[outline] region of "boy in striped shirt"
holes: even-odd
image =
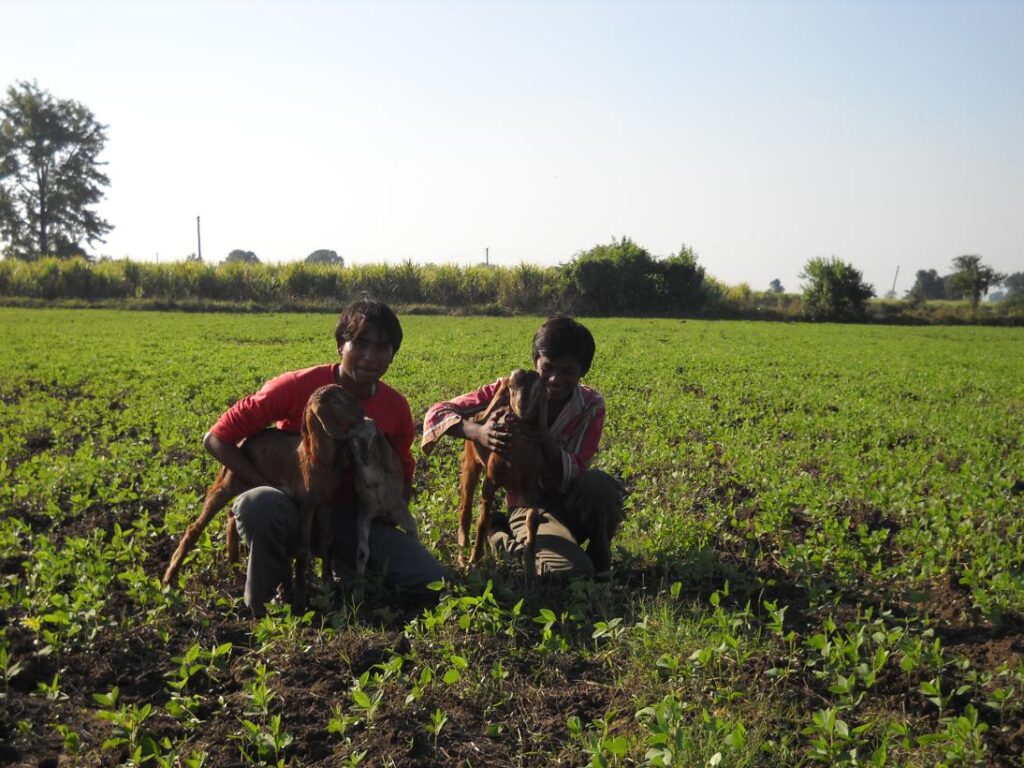
[[[547,389],[548,424],[538,429],[519,424],[515,428],[523,430],[542,447],[545,469],[541,480],[542,494],[540,506],[546,513],[541,519],[536,541],[536,574],[573,573],[589,577],[610,567],[611,555],[610,542],[622,520],[622,487],[616,479],[601,470],[589,468],[599,444],[605,417],[604,399],[597,391],[579,382],[591,366],[596,346],[591,331],[571,317],[555,316],[543,324],[533,338],[532,360]],[[468,418],[486,409],[500,384],[500,380],[458,397],[432,405],[425,416],[422,449],[428,455],[443,435],[474,441],[490,451],[504,452],[510,442],[509,427],[494,417],[479,424]],[[509,517],[495,513],[488,536],[492,548],[517,553],[525,543],[527,510],[512,496],[508,498]]]

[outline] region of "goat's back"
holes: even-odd
[[[304,492],[300,462],[299,448],[301,444],[301,435],[283,430],[270,428],[263,430],[245,439],[240,445],[240,449],[254,466],[265,478],[292,498],[298,499]],[[233,479],[229,469],[224,468],[218,478],[218,483],[226,472]]]

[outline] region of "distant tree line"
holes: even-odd
[[[0,260],[0,298],[10,301],[48,302],[57,301],[104,305],[204,309],[222,307],[332,311],[354,297],[368,294],[402,307],[405,311],[544,314],[559,311],[590,316],[659,316],[851,321],[1024,323],[1024,298],[972,308],[969,303],[869,302],[874,293],[856,268],[833,257],[811,259],[802,272],[803,292],[782,293],[780,284],[759,292],[745,283],[728,286],[705,274],[693,250],[685,246],[668,257],[658,258],[625,236],[581,252],[565,265],[546,267],[525,264],[509,267],[401,263],[342,266],[308,259],[284,264],[265,264],[239,258],[214,265],[195,259],[159,264],[126,260],[70,258],[9,259]]]
[[[203,301],[272,304],[314,302],[334,305],[364,293],[401,305],[423,304],[437,307],[543,313],[558,309],[589,315],[697,313],[726,291],[721,285],[707,280],[694,252],[684,246],[678,254],[660,260],[626,237],[578,254],[568,265],[545,267],[523,264],[514,267],[435,265],[417,265],[408,260],[397,264],[369,264],[347,267],[335,251],[323,249],[312,252],[304,261],[278,265],[262,264],[254,252],[236,249],[218,266],[191,257],[182,262],[159,264],[132,261],[42,258],[34,260],[8,259],[0,261],[0,295],[44,299],[140,299],[171,302]]]
[[[987,295],[990,289],[1000,284],[1005,284],[1007,291],[1004,297],[1009,298],[1024,295],[1024,273],[1016,273],[1009,275],[1001,274],[981,262],[981,257],[976,255],[962,255],[954,259],[952,265],[953,271],[941,277],[935,269],[917,271],[914,285],[906,294],[907,298],[917,302],[932,300],[967,300],[976,308],[982,296]]]
[[[660,259],[626,236],[579,253],[559,267],[459,267],[448,265],[380,264],[346,268],[336,250],[315,249],[303,262],[276,266],[263,264],[253,250],[233,249],[219,266],[208,265],[193,253],[183,263],[159,265],[104,259],[93,263],[85,247],[101,241],[112,227],[92,210],[109,184],[98,157],[106,142],[105,129],[80,102],[56,98],[33,83],[21,82],[9,87],[0,106],[0,230],[4,259],[0,264],[0,296],[34,299],[133,300],[173,302],[247,302],[276,306],[317,302],[334,306],[355,294],[368,293],[397,304],[530,312],[561,310],[590,315],[674,315],[755,316],[844,321],[866,320],[874,290],[855,267],[834,257],[809,259],[800,276],[804,282],[800,296],[788,295],[777,278],[765,292],[753,291],[747,283],[728,287],[707,276],[694,251],[683,244],[677,253]],[[976,318],[979,302],[995,285],[1005,284],[1008,312],[1024,302],[1024,272],[1006,276],[983,264],[979,255],[956,256],[950,273],[940,276],[934,269],[918,271],[908,296],[912,307],[936,299],[966,299]]]

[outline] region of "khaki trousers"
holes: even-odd
[[[536,571],[538,576],[558,574],[574,574],[589,578],[609,568],[611,563],[610,543],[623,519],[623,490],[619,481],[601,470],[591,469],[573,481],[566,495],[543,500],[539,508],[543,510],[536,538]],[[494,551],[521,555],[526,539],[526,521],[529,507],[517,507],[510,511],[508,521],[510,530],[493,530],[488,537]]]

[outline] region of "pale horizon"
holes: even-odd
[[[334,249],[350,264],[393,262],[476,264],[488,257],[497,265],[567,263],[576,253],[625,235],[660,257],[691,246],[710,276],[763,291],[777,277],[788,291],[799,290],[799,273],[809,258],[834,256],[852,264],[884,296],[899,265],[898,295],[909,289],[920,268],[947,273],[955,256],[972,252],[1001,273],[1024,271],[1024,5],[1017,3],[916,2],[886,3],[354,2],[21,3],[1,0],[0,11],[11,34],[0,52],[0,86],[32,80],[55,97],[81,101],[108,129],[104,159],[111,184],[96,211],[115,227],[91,255],[175,262],[196,251],[196,216],[202,216],[202,254],[208,262],[222,261],[232,249],[252,250],[265,263],[294,261],[319,248]]]

